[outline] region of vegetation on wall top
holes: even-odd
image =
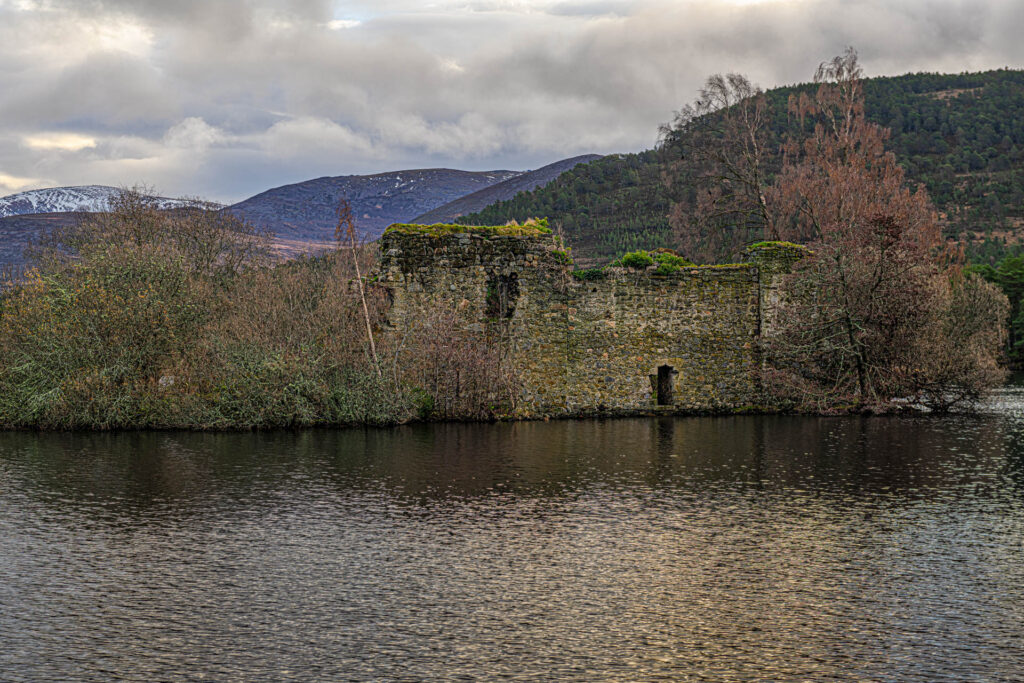
[[[747,247],[747,252],[762,251],[781,251],[798,250],[807,251],[807,247],[792,242],[775,240],[777,241],[762,241],[753,243]]]
[[[469,233],[490,236],[535,236],[551,234],[547,219],[530,218],[521,223],[513,220],[501,225],[478,225],[440,224],[424,225],[399,223],[393,224],[385,230],[385,234],[399,233],[410,235],[423,235],[439,237],[455,234]]]
[[[677,272],[682,268],[694,266],[695,264],[671,250],[662,248],[650,251],[644,250],[638,250],[624,254],[610,265],[614,267],[622,267],[637,270],[645,269],[656,264],[655,274],[666,275]]]

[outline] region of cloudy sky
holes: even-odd
[[[854,45],[869,76],[922,71],[954,72],[1024,65],[1024,1],[1007,0],[277,0],[0,0],[0,195],[31,188],[73,184],[148,185],[163,193],[232,202],[276,185],[322,176],[441,166],[474,170],[533,168],[570,155],[640,150],[655,143],[657,124],[668,120],[712,72],[741,71],[765,87],[808,80],[817,63]]]

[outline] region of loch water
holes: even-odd
[[[677,680],[1024,681],[1024,387],[1008,387],[975,416],[866,418],[755,417],[621,419],[253,433],[0,434],[0,681],[323,680]]]

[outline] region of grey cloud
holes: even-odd
[[[0,115],[5,121],[61,128],[76,124],[90,132],[105,131],[131,131],[159,129],[172,120],[177,111],[176,98],[160,86],[160,74],[151,64],[127,54],[112,52],[92,55],[72,67],[60,70],[44,80],[21,89],[0,106]]]
[[[236,200],[270,186],[325,174],[366,173],[405,167],[445,165],[479,169],[535,167],[573,153],[637,150],[654,143],[657,126],[692,97],[706,76],[719,71],[743,71],[765,87],[808,80],[818,62],[854,44],[870,74],[1021,66],[1024,50],[1017,36],[1024,12],[1017,2],[791,0],[741,6],[707,0],[688,2],[591,0],[524,3],[440,0],[429,8],[411,0],[335,3],[325,0],[76,1],[58,0],[40,12],[18,12],[0,5],[0,85],[8,95],[0,103],[0,176],[72,183],[151,184],[161,191]],[[96,136],[96,146],[77,150],[33,150],[18,142],[26,136],[55,129]],[[141,46],[118,52],[117,36],[95,45],[81,26],[125,28]],[[328,27],[336,17],[362,21],[345,29]]]
[[[595,17],[612,15],[623,16],[632,15],[637,5],[626,0],[593,0],[580,2],[560,2],[552,6],[548,11],[554,15]]]

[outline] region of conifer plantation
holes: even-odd
[[[1024,129],[1019,123],[1024,115],[1024,70],[1003,69],[978,73],[947,74],[919,73],[862,80],[865,119],[892,131],[885,145],[905,170],[910,185],[923,184],[937,209],[944,237],[964,241],[969,259],[995,266],[1000,259],[1021,253],[1017,230],[1024,220]],[[623,252],[669,245],[674,238],[669,216],[674,204],[686,198],[687,190],[665,175],[665,167],[679,160],[673,130],[679,120],[663,126],[661,140],[654,149],[636,153],[610,155],[567,171],[550,183],[462,218],[459,222],[490,224],[547,215],[552,225],[572,237],[577,260],[588,265],[608,262]],[[814,83],[773,88],[763,93],[762,129],[765,136],[763,154],[770,174],[782,166],[781,148],[788,135],[811,133],[812,122],[793,117],[789,107],[790,96],[813,96],[818,86]],[[710,100],[701,107],[707,112],[717,111]]]

